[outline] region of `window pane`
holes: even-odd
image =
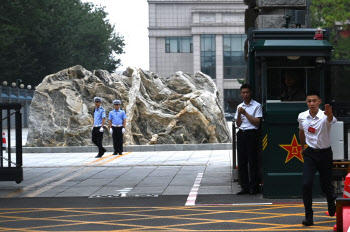
[[[188,37],[182,37],[180,41],[181,41],[180,53],[181,52],[190,52],[190,38]]]
[[[166,37],[165,44],[165,48],[167,53],[169,52],[174,53],[187,52],[185,53],[192,52],[192,37]]]
[[[223,40],[224,44],[224,51],[231,51],[231,41],[229,36],[224,35],[224,42]]]
[[[238,105],[239,104],[241,103],[240,92],[240,90],[238,89],[224,89],[224,111],[226,112],[233,113],[235,112]]]
[[[215,79],[216,71],[216,54],[215,49],[216,51],[215,42],[215,35],[201,35],[201,71],[206,74],[210,76],[214,79]]]
[[[244,43],[246,36],[247,35],[224,35],[224,79],[244,79],[246,74],[246,64],[244,58]]]
[[[177,39],[176,37],[171,37],[170,40],[170,51],[171,53],[175,53],[178,52],[178,48]]]

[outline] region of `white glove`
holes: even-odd
[[[122,134],[126,133],[125,132],[125,128],[122,128]]]
[[[110,128],[110,134],[113,134],[113,130],[114,129]]]
[[[99,130],[99,132],[103,133],[104,132],[104,128],[102,126]]]

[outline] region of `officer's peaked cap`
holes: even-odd
[[[119,100],[114,100],[113,103],[113,105],[121,105],[121,101]]]
[[[99,97],[95,97],[94,100],[94,102],[102,102],[102,99]]]

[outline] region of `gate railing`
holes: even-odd
[[[21,103],[0,103],[0,119],[1,117],[0,129],[3,133],[3,124],[6,120],[8,126],[7,127],[7,143],[6,147],[7,152],[3,152],[3,143],[0,143],[0,181],[14,181],[19,184],[23,179],[23,171],[22,167],[23,163],[22,150],[22,134]],[[15,142],[16,146],[15,159],[13,157],[11,150],[11,120],[15,115]],[[4,116],[4,112],[6,112]]]

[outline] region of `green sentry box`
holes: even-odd
[[[264,188],[263,195],[266,198],[298,198],[302,197],[302,183],[303,159],[300,153],[301,148],[299,138],[299,132],[297,118],[300,112],[307,110],[306,102],[294,103],[267,103],[266,105],[263,126],[263,132],[262,136],[263,140],[263,184]],[[313,196],[320,196],[321,193],[318,173],[316,173],[313,186]]]

